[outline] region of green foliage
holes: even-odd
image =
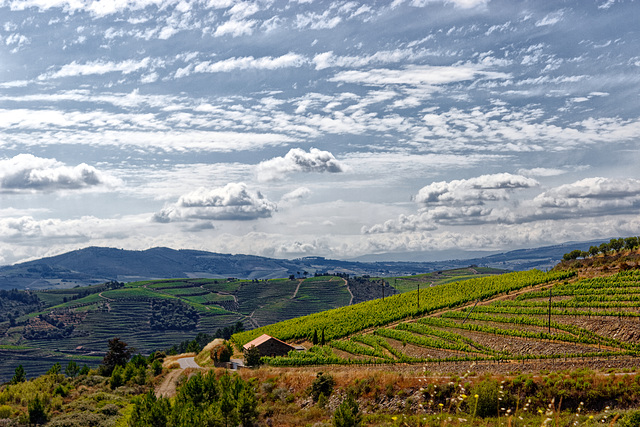
[[[190,330],[195,328],[199,319],[199,313],[195,308],[181,301],[168,299],[164,300],[158,299],[153,299],[151,307],[152,311],[150,322],[151,329],[160,330]]]
[[[88,375],[90,371],[90,369],[88,365],[86,364],[85,363],[79,371],[79,375]]]
[[[213,371],[203,374],[196,374],[186,381],[179,389],[172,406],[169,399],[158,398],[151,392],[135,400],[129,425],[138,427],[157,426],[174,426],[178,427],[207,426],[236,426],[239,422],[244,426],[252,426],[258,418],[256,395],[251,386],[237,376],[223,375],[217,380]]]
[[[327,339],[335,339],[355,333],[367,328],[382,326],[392,322],[410,317],[427,314],[439,309],[452,308],[480,299],[481,300],[503,293],[574,276],[574,272],[560,271],[545,273],[535,270],[525,272],[518,272],[445,284],[421,290],[421,301],[420,308],[416,304],[417,291],[396,295],[380,300],[375,300],[297,318],[234,335],[233,339],[239,344],[243,344],[265,333],[283,340],[306,338],[312,335],[314,330],[325,329]]]
[[[171,407],[168,399],[160,398],[156,398],[155,394],[151,390],[148,393],[140,397],[135,400],[132,414],[129,423],[130,427],[163,427],[167,425],[168,417],[171,411]]]
[[[248,388],[245,387],[240,394],[237,401],[237,408],[238,418],[243,427],[248,427],[253,425],[257,419],[259,414],[257,410],[257,400],[254,392]]]
[[[636,427],[640,426],[640,410],[635,410],[623,416],[619,424],[618,423],[619,427]]]
[[[346,399],[342,402],[336,410],[333,416],[333,427],[359,427],[362,422],[362,417],[360,413],[358,405],[352,395],[348,395]]]
[[[130,357],[133,352],[132,348],[129,348],[127,343],[116,337],[108,341],[108,351],[104,357],[101,369],[103,375],[110,376],[116,366],[125,366]]]
[[[46,411],[44,401],[38,395],[34,399],[29,402],[28,407],[28,415],[29,423],[37,425],[46,423],[48,419],[48,415]]]
[[[498,415],[499,395],[499,385],[497,381],[493,379],[486,379],[473,388],[472,393],[479,395],[475,402],[476,406],[474,410],[475,415],[483,418],[486,417]]]
[[[72,378],[76,377],[78,374],[80,369],[75,361],[69,361],[65,369],[65,375]]]
[[[328,398],[329,398],[333,391],[335,385],[335,381],[333,377],[329,374],[318,372],[316,377],[313,381],[309,389],[309,394],[312,398],[314,402],[318,402],[319,398],[321,394]]]
[[[262,362],[262,361],[259,349],[255,346],[251,346],[250,348],[245,351],[245,364],[252,367],[259,366]]]
[[[26,376],[25,371],[22,365],[18,365],[15,370],[14,376],[12,378],[10,382],[11,384],[15,384],[26,381]]]
[[[58,362],[57,362],[47,371],[47,375],[57,375],[61,373],[62,367],[61,369],[61,364]]]
[[[116,365],[112,371],[110,381],[110,386],[112,390],[124,385],[125,382],[123,373],[124,374],[122,366],[118,365]]]
[[[223,342],[225,343],[215,346],[211,351],[211,359],[216,363],[225,363],[229,362],[233,352],[230,342]]]

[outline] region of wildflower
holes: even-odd
[[[468,397],[464,394],[460,394],[462,395],[460,396],[462,399],[466,399]]]

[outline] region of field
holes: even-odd
[[[96,364],[104,353],[107,340],[117,336],[143,354],[169,348],[186,340],[191,340],[199,334],[213,334],[218,330],[240,322],[248,329],[318,312],[349,305],[352,299],[346,281],[338,276],[265,280],[209,279],[173,279],[126,283],[113,282],[97,285],[35,292],[41,304],[25,306],[21,315],[16,317],[13,326],[8,319],[0,319],[0,344],[12,349],[4,354],[0,369],[0,380],[7,380],[24,355],[31,376],[45,372],[50,360],[62,361],[72,357],[94,357],[89,362]],[[40,368],[35,361],[42,359],[43,363]]]
[[[456,370],[455,364],[462,366],[517,366],[521,369],[547,369],[556,366],[616,366],[622,368],[636,366],[640,352],[640,269],[623,269],[605,276],[591,277],[567,271],[513,273],[446,284],[420,290],[420,304],[417,290],[386,298],[292,320],[234,335],[234,339],[239,345],[262,333],[303,344],[311,348],[305,353],[292,353],[287,357],[266,358],[267,363],[276,366],[295,366],[329,364],[373,364],[424,363],[440,365],[452,362],[448,369]],[[324,330],[328,341],[327,346],[310,347],[309,339],[315,330]]]

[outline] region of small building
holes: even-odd
[[[285,356],[292,350],[297,350],[297,348],[286,343],[278,339],[265,334],[247,343],[243,346],[243,350],[246,351],[253,346],[259,349],[261,357],[267,356],[271,357],[280,356]]]

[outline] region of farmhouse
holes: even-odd
[[[268,356],[272,357],[277,356],[285,356],[292,350],[300,350],[300,347],[295,347],[266,334],[264,334],[259,337],[249,342],[243,346],[244,351],[246,351],[253,346],[258,348],[261,356]]]

